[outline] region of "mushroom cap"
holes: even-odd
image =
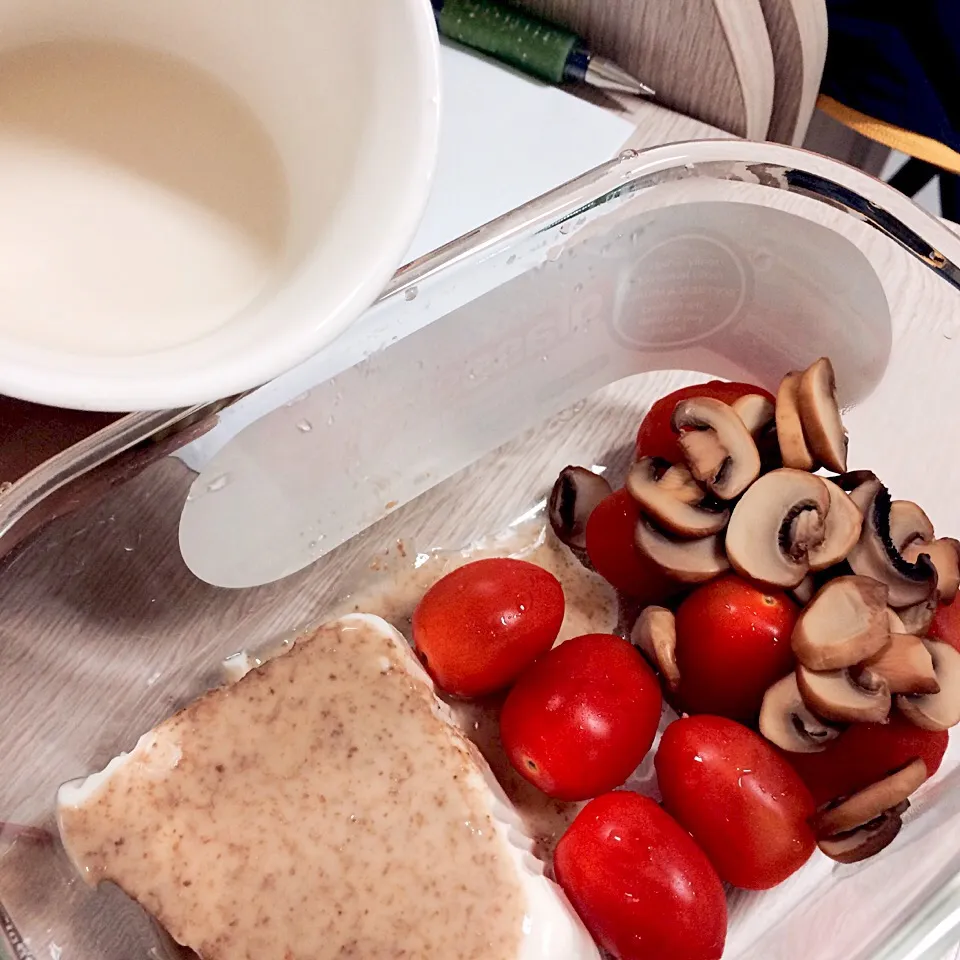
[[[679,401],[671,418],[672,428],[679,434],[678,443],[694,478],[722,501],[736,498],[759,476],[761,467],[760,456],[752,436],[736,412],[727,403],[708,397],[695,397]]]
[[[901,550],[902,555],[907,562],[916,564],[921,554],[926,554],[937,573],[937,592],[940,599],[951,604],[960,588],[960,543],[952,538],[941,538],[927,542],[915,540]]]
[[[830,581],[820,589],[798,617],[791,638],[792,650],[801,664],[814,671],[834,670],[851,666],[873,656],[883,649],[889,640],[889,619],[887,615],[887,587],[870,577],[844,576]]]
[[[928,598],[936,589],[937,573],[929,558],[922,555],[913,563],[906,560],[890,539],[890,496],[886,488],[874,477],[857,486],[850,495],[860,508],[864,519],[860,538],[848,554],[847,561],[855,574],[871,577],[887,584],[890,591],[888,604],[897,609],[914,605]]]
[[[879,853],[895,839],[901,829],[902,823],[901,815],[892,811],[888,811],[874,821],[855,830],[818,841],[819,850],[832,860],[844,864],[856,863]]]
[[[889,533],[890,539],[897,550],[902,551],[915,541],[929,542],[934,539],[934,527],[925,512],[915,502],[903,500],[895,500],[890,503]]]
[[[808,709],[801,697],[795,674],[791,673],[768,688],[764,696],[759,716],[759,730],[764,737],[783,750],[799,753],[816,753],[825,750],[825,744],[839,735],[839,730],[823,722]]]
[[[938,608],[938,595],[934,593],[925,599],[918,603],[908,607],[902,608],[896,612],[903,627],[903,632],[922,637],[926,636]]]
[[[930,654],[939,687],[939,692],[918,696],[899,695],[896,699],[897,708],[915,725],[924,729],[934,731],[946,730],[960,722],[960,654],[950,644],[924,639],[922,642]]]
[[[810,670],[802,664],[798,664],[796,670],[798,686],[805,703],[815,714],[827,720],[838,722],[883,722],[889,714],[891,703],[891,695],[885,683],[879,683],[875,689],[869,689],[859,684],[848,669],[843,669],[819,672]]]
[[[857,678],[859,683],[868,687],[875,686],[883,680],[892,694],[934,694],[940,691],[939,684],[931,655],[919,637],[901,632],[892,632],[888,642],[881,651],[865,661]]]
[[[830,498],[830,502],[825,523],[825,532],[823,541],[808,552],[809,567],[813,571],[823,570],[842,562],[858,541],[861,533],[863,518],[861,512],[852,498],[835,483],[827,481],[826,485]]]
[[[674,613],[668,609],[657,606],[648,606],[642,610],[631,632],[630,641],[641,650],[652,664],[656,667],[671,691],[676,691],[680,682],[680,673],[676,658],[676,629]]]
[[[829,805],[814,816],[811,821],[811,826],[818,838],[825,838],[854,830],[874,820],[909,798],[926,780],[929,774],[922,759],[916,758],[893,771],[885,777],[853,794],[838,803]]]
[[[817,583],[813,576],[809,574],[795,587],[788,591],[793,599],[802,607],[806,605],[813,597],[817,590]]]
[[[811,472],[817,465],[805,439],[800,413],[798,398],[801,376],[799,372],[792,371],[785,376],[781,382],[776,399],[775,415],[777,435],[782,460],[785,467]]]
[[[683,538],[699,538],[715,534],[723,530],[729,520],[729,510],[710,510],[700,506],[704,494],[685,465],[680,464],[673,466],[658,479],[656,460],[646,457],[639,460],[631,467],[626,480],[626,488],[643,512],[656,522],[662,529]]]
[[[846,471],[847,451],[847,435],[843,425],[836,397],[836,384],[833,366],[828,358],[822,357],[816,361],[801,375],[797,389],[797,401],[803,433],[808,447],[814,458],[829,469],[842,473]]]
[[[694,540],[682,540],[672,539],[656,528],[645,517],[640,517],[635,528],[635,546],[641,553],[652,561],[669,577],[681,583],[700,583],[714,578],[729,569],[730,565],[719,534]]]
[[[605,478],[583,467],[568,465],[560,473],[552,489],[548,502],[548,519],[559,540],[569,546],[581,549],[585,549],[585,531],[588,518],[598,503],[612,493],[612,488]]]
[[[820,478],[800,470],[784,468],[766,474],[753,483],[735,506],[727,528],[726,549],[730,562],[738,573],[760,584],[788,589],[796,587],[809,571],[808,550],[822,541],[830,499],[825,482]]]

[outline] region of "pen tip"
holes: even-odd
[[[597,56],[591,56],[584,79],[586,83],[601,89],[651,98],[656,97],[656,91],[648,85],[637,79],[610,59]]]

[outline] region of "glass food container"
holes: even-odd
[[[184,953],[134,904],[109,884],[94,892],[76,878],[56,839],[53,803],[59,783],[100,769],[146,730],[223,678],[222,661],[236,652],[276,648],[305,626],[323,619],[363,584],[397,565],[422,563],[433,548],[458,548],[535,515],[560,468],[569,463],[600,464],[616,477],[629,460],[637,424],[650,402],[675,387],[714,375],[775,386],[782,374],[825,354],[834,360],[851,441],[850,465],[875,469],[895,495],[922,503],[942,537],[960,534],[960,432],[955,411],[960,403],[960,239],[887,186],[833,161],[773,144],[710,140],[631,152],[402,269],[348,342],[333,345],[279,389],[267,387],[228,406],[180,458],[153,459],[127,482],[23,539],[0,564],[0,920],[15,956],[75,960],[181,957]],[[951,748],[938,775],[920,790],[898,839],[878,857],[845,867],[817,855],[795,878],[767,893],[730,892],[729,960],[938,960],[960,933],[960,771]],[[90,469],[210,410],[153,415],[116,423],[0,492],[0,537],[19,524],[40,527],[35,511]]]

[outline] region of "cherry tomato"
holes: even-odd
[[[939,768],[948,744],[948,731],[924,731],[894,711],[887,723],[855,723],[847,728],[820,753],[811,754],[783,753],[784,758],[795,768],[810,790],[818,806],[849,795],[874,783],[891,771],[918,757],[924,760],[929,777]]]
[[[676,656],[681,678],[676,700],[684,711],[693,714],[706,713],[724,716],[749,724],[757,717],[766,689],[791,671],[794,661],[791,646],[791,633],[800,611],[798,606],[785,592],[760,588],[735,575],[728,575],[698,587],[683,600],[676,612],[677,649]]]
[[[960,652],[960,596],[951,604],[940,603],[935,614],[927,633],[928,638],[948,643]]]
[[[621,785],[642,761],[654,741],[662,706],[658,680],[636,649],[624,639],[610,634],[591,634],[570,639],[542,656],[522,674],[506,698],[500,717],[501,741],[512,764],[520,774],[551,797],[567,801],[589,799]]]
[[[620,791],[600,796],[586,805],[560,840],[555,852],[554,865],[558,881],[596,942],[621,960],[718,960],[722,955],[726,932],[726,903],[722,884],[708,860],[686,831],[651,799],[632,792]]]
[[[640,514],[636,502],[624,488],[609,495],[596,506],[588,518],[585,533],[587,554],[596,571],[620,592],[637,600],[640,604],[663,603],[683,587],[669,579],[658,566],[637,551],[634,545],[634,531]]]
[[[687,830],[706,853],[721,879],[741,888],[760,890],[774,887],[800,868],[811,856],[817,842],[807,820],[815,811],[814,799],[796,772],[761,735],[725,717],[697,716],[674,721],[664,732],[654,760],[665,809]]]
[[[720,400],[728,404],[746,395],[760,394],[775,403],[774,395],[757,386],[740,382],[728,382],[715,380],[707,383],[681,388],[656,401],[645,416],[638,430],[636,445],[638,458],[648,456],[662,459],[674,464],[683,461],[683,455],[671,426],[671,419],[676,405],[682,400],[694,397],[707,397]]]
[[[418,655],[441,690],[462,697],[476,697],[506,687],[538,656],[551,648],[558,635],[564,615],[564,598],[560,582],[546,570],[526,561],[495,557],[466,564],[443,577],[427,591],[414,612],[412,621],[413,639]]]

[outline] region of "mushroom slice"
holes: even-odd
[[[927,769],[922,759],[916,758],[893,771],[882,779],[838,802],[827,806],[811,819],[811,826],[818,838],[824,838],[852,831],[876,819],[909,798],[928,778]]]
[[[814,753],[824,751],[826,743],[839,735],[838,729],[823,722],[808,709],[800,694],[795,674],[791,673],[770,687],[765,693],[759,716],[759,729],[761,734],[777,746],[789,752],[804,753]]]
[[[884,681],[892,694],[936,694],[940,689],[932,658],[920,637],[903,633],[892,633],[886,646],[879,652],[865,661],[857,677],[858,683],[870,687]]]
[[[557,537],[566,545],[581,549],[585,549],[585,532],[587,520],[598,503],[612,493],[612,488],[605,478],[583,467],[570,465],[563,469],[553,487],[548,502],[548,518]]]
[[[901,829],[902,823],[900,814],[889,811],[874,821],[853,831],[818,841],[818,848],[830,859],[843,864],[852,864],[866,859],[879,853],[895,839]]]
[[[651,560],[670,578],[682,583],[700,583],[714,578],[729,569],[730,564],[724,551],[721,536],[715,535],[693,540],[678,540],[668,537],[641,516],[635,528],[635,545],[640,552]]]
[[[914,540],[901,550],[902,555],[907,562],[916,564],[921,554],[927,554],[937,573],[937,591],[940,599],[947,603],[952,603],[960,587],[960,542],[951,538],[941,538],[927,542]]]
[[[934,731],[946,730],[960,722],[960,654],[950,645],[938,641],[924,640],[922,642],[930,654],[940,689],[938,693],[919,696],[899,695],[896,700],[897,706],[907,719],[923,729]]]
[[[640,649],[651,663],[656,667],[671,691],[676,691],[680,682],[680,674],[676,659],[676,630],[674,613],[668,609],[657,606],[648,606],[642,610],[631,632],[631,642]]]
[[[806,605],[813,597],[817,590],[817,586],[815,578],[808,574],[796,587],[792,588],[789,592],[793,599],[802,607]]]
[[[730,562],[738,573],[760,584],[788,589],[796,587],[809,572],[808,552],[822,542],[825,532],[825,523],[830,501],[825,482],[821,478],[799,470],[783,468],[773,471],[759,478],[746,492],[734,508],[726,533],[726,549]]]
[[[898,618],[903,626],[903,632],[922,637],[926,636],[938,608],[938,599],[936,591],[920,603],[898,610]]]
[[[761,464],[756,444],[740,417],[727,403],[711,398],[695,397],[679,402],[672,413],[671,426],[679,434],[678,442],[695,479],[721,500],[730,500],[738,496],[759,476]]]
[[[889,714],[891,703],[891,695],[885,683],[880,680],[873,689],[860,685],[849,669],[815,672],[799,663],[796,669],[798,686],[804,701],[813,712],[824,719],[839,722],[883,722]]]
[[[643,511],[665,530],[683,538],[701,538],[720,532],[726,525],[729,518],[729,510],[712,510],[699,506],[705,495],[685,465],[671,466],[658,481],[656,460],[646,456],[635,463],[627,476],[626,485],[627,490]]]
[[[768,398],[759,394],[748,394],[737,399],[729,405],[737,413],[753,438],[757,440],[766,428],[775,421],[775,406]]]
[[[923,601],[936,591],[937,573],[929,558],[922,554],[912,563],[905,559],[890,539],[890,517],[891,503],[889,491],[874,477],[857,486],[851,495],[861,510],[864,519],[860,539],[847,556],[847,561],[855,574],[871,577],[887,584],[889,588],[889,605],[897,609],[908,607]]]
[[[889,629],[890,635],[901,634],[906,634],[910,633],[899,613],[888,607],[887,612]]]
[[[836,381],[833,367],[829,358],[823,357],[816,361],[801,375],[797,389],[797,401],[803,433],[809,449],[815,458],[826,467],[839,473],[846,472],[847,452],[847,435],[843,425],[836,396]]]
[[[815,470],[816,463],[805,439],[798,402],[798,393],[802,374],[790,371],[782,380],[777,394],[775,413],[777,435],[782,459],[785,467],[806,471]]]
[[[889,535],[891,541],[898,551],[902,551],[911,544],[916,541],[928,542],[934,540],[934,526],[922,509],[913,501],[897,500],[890,503]]]
[[[792,649],[799,662],[813,671],[834,670],[854,665],[875,655],[887,645],[890,636],[887,612],[887,587],[876,580],[855,576],[843,576],[830,581],[819,590],[797,619],[791,638]]]
[[[858,542],[862,530],[863,517],[854,500],[835,483],[827,482],[826,486],[830,496],[830,504],[826,519],[824,539],[821,544],[810,550],[808,554],[810,569],[814,571],[820,571],[841,562]]]

